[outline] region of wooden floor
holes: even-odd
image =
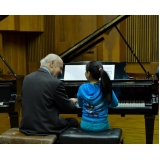
[[[145,131],[144,116],[140,115],[127,115],[124,117],[119,116],[121,115],[109,115],[109,119],[111,124],[112,129],[114,127],[118,127],[122,128],[123,132],[123,137],[125,145],[126,144],[145,144]],[[9,117],[8,119],[8,114],[4,113],[0,113],[0,134],[4,132],[10,128]],[[154,135],[153,144],[159,144],[159,115],[157,115],[155,121],[154,131]],[[63,117],[71,117],[76,118],[80,123],[80,119],[82,119],[76,115],[72,114],[74,115],[60,115]],[[21,115],[20,118],[21,120]]]
[[[118,127],[122,128],[123,132],[124,143],[127,144],[144,144],[146,143],[145,136],[145,121],[144,116],[140,115],[127,115],[124,117],[122,117],[118,115],[110,116],[109,117],[112,129],[114,127]],[[157,115],[155,119],[154,130],[154,136],[153,143],[155,144],[159,144],[159,115]]]

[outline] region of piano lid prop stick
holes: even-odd
[[[16,74],[9,65],[2,56],[0,53],[1,60],[2,59],[7,66],[16,78],[18,78],[18,76]]]

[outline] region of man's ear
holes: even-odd
[[[50,67],[53,68],[54,64],[54,60],[50,61]]]

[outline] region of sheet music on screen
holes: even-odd
[[[64,76],[64,80],[79,81],[86,81],[85,73],[86,65],[65,65]],[[108,74],[111,80],[114,80],[115,66],[116,65],[103,65],[104,70],[107,71]]]

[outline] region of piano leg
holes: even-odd
[[[153,144],[153,140],[154,130],[154,125],[155,115],[145,115],[145,125],[146,139],[146,144]]]
[[[13,128],[18,128],[19,127],[19,123],[18,112],[10,112],[9,114],[8,112],[10,119],[10,127]]]

